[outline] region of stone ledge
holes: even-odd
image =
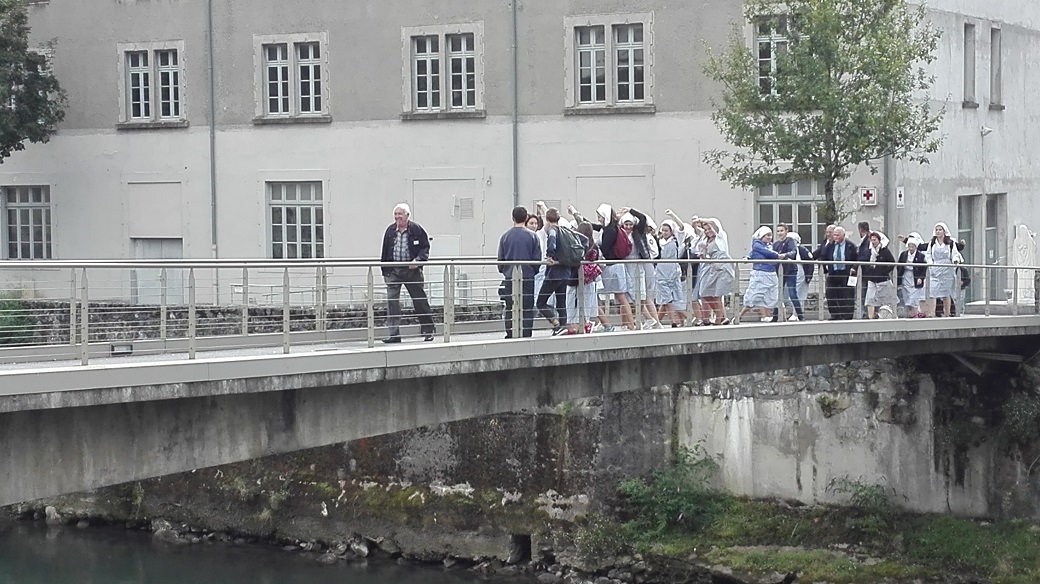
[[[601,106],[568,107],[564,111],[564,116],[590,116],[603,115],[656,114],[656,106],[652,104],[649,105]]]
[[[284,117],[257,117],[253,119],[253,125],[281,125],[304,124],[320,124],[331,123],[333,120],[331,115],[323,115],[319,116],[306,116]]]
[[[172,129],[189,128],[189,121],[185,119],[183,120],[151,121],[144,121],[122,122],[116,124],[116,130],[141,130],[164,129]]]
[[[462,111],[408,112],[404,112],[400,114],[400,120],[405,121],[435,120],[456,119],[484,119],[488,116],[486,110],[462,110]]]

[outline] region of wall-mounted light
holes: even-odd
[[[981,137],[985,137],[989,135],[994,131],[993,129],[986,126],[981,127]]]
[[[110,344],[110,355],[114,357],[117,356],[128,356],[133,354],[133,342],[118,342]]]

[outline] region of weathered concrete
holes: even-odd
[[[770,326],[766,325],[476,343],[239,359],[218,359],[189,362],[0,372],[0,463],[8,471],[0,486],[0,505],[330,444],[430,425],[673,383],[806,365],[940,352],[1036,350],[1040,341],[1040,317],[961,318],[912,321],[867,321]]]

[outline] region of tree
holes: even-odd
[[[818,213],[822,221],[837,222],[840,212],[835,199],[835,183],[848,179],[856,168],[865,165],[876,174],[878,161],[886,157],[928,163],[928,155],[937,151],[942,139],[936,136],[943,113],[931,111],[927,94],[934,80],[925,67],[934,60],[940,32],[927,23],[924,6],[912,7],[904,0],[745,0],[745,18],[753,25],[762,45],[749,50],[742,30],[736,31],[728,47],[721,54],[710,54],[705,69],[707,76],[721,85],[721,97],[714,102],[713,122],[733,149],[708,151],[703,157],[728,183],[745,188],[807,179],[824,181],[825,199]]]
[[[28,38],[29,32],[27,8],[24,0],[0,0],[0,163],[14,152],[24,150],[26,140],[35,143],[46,143],[55,131],[57,124],[64,119],[65,95],[58,82],[51,73],[46,56],[43,52],[29,48]]]

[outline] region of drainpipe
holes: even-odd
[[[511,0],[512,16],[512,34],[513,38],[512,47],[513,58],[512,67],[512,88],[513,92],[512,113],[512,162],[513,184],[513,207],[519,205],[519,176],[518,153],[519,144],[518,139],[519,122],[518,115],[518,101],[519,97],[518,76],[519,59],[518,54],[518,0]]]
[[[885,233],[891,236],[900,232],[898,230],[894,230],[891,221],[892,208],[894,204],[894,175],[893,160],[891,155],[886,155],[882,160],[883,185],[885,195],[883,211],[883,218]]]
[[[211,253],[213,258],[219,258],[218,249],[217,198],[216,131],[216,123],[214,50],[213,0],[207,0],[207,38],[208,48],[209,88],[209,142],[211,225]],[[219,303],[219,268],[214,273],[214,301]]]

